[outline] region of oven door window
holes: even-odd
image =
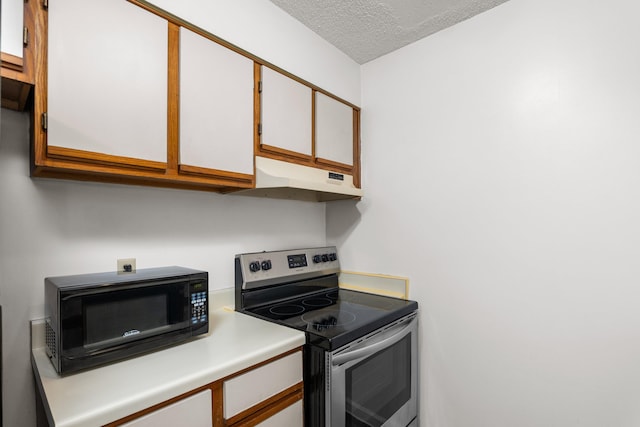
[[[411,333],[392,346],[380,351],[345,370],[345,426],[361,427],[380,427],[397,412],[412,399],[412,379],[411,370],[412,366]]]

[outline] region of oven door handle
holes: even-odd
[[[332,358],[332,365],[337,366],[360,358],[364,358],[374,354],[379,351],[396,343],[405,337],[410,332],[416,319],[414,318],[399,331],[395,333],[391,336],[371,345],[366,346],[366,347],[340,354]]]

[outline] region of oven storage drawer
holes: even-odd
[[[298,351],[289,355],[266,364],[225,381],[223,385],[224,403],[224,418],[228,419],[296,385],[303,381],[303,371],[302,351]]]

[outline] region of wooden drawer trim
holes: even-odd
[[[212,383],[187,392],[162,402],[110,423],[104,425],[103,427],[116,427],[143,416],[169,405],[206,390],[211,390],[212,394],[212,408],[215,408],[216,399],[221,400],[216,393],[216,383]],[[214,425],[216,425],[214,418]],[[220,386],[217,388],[221,388],[221,384]]]
[[[243,427],[251,427],[269,418],[303,398],[304,391],[303,386],[303,381],[293,386],[252,407],[247,409],[232,417],[226,420],[226,426],[233,426],[240,425]]]

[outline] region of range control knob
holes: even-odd
[[[249,268],[251,272],[256,272],[260,270],[261,268],[260,264],[258,261],[254,261],[249,264]]]
[[[322,257],[322,262],[326,262],[330,259],[329,258],[327,254],[323,254]]]
[[[336,253],[333,253],[329,254],[329,260],[332,261],[336,261],[337,259],[337,255]]]
[[[320,255],[314,255],[313,258],[313,262],[316,263],[320,263],[321,261],[322,260]]]
[[[272,268],[272,264],[270,260],[264,260],[263,262],[262,260],[261,266],[262,270],[269,270]]]

